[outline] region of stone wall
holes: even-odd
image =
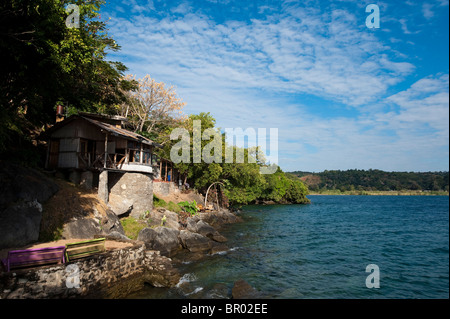
[[[161,255],[156,251],[146,251],[144,244],[140,243],[131,247],[109,251],[71,263],[12,271],[8,273],[0,273],[0,299],[9,299],[76,298],[90,297],[107,298],[122,298],[135,291],[140,290],[145,282],[158,287],[170,287],[176,285],[180,278],[178,271],[172,267],[170,259]]]
[[[171,194],[175,194],[180,192],[179,187],[173,182],[154,181],[153,184],[153,190],[155,194],[158,194],[162,196],[167,196]]]

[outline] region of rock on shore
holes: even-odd
[[[38,240],[43,208],[42,204],[58,191],[58,185],[52,180],[37,170],[2,161],[0,165],[0,248],[26,245],[34,242]]]
[[[191,217],[187,218],[187,225],[186,229],[179,229],[174,227],[175,218],[171,215],[169,211],[151,213],[156,217],[164,213],[166,217],[169,216],[167,226],[147,227],[141,230],[138,235],[137,240],[144,242],[148,249],[157,250],[161,251],[161,255],[171,257],[176,254],[182,249],[184,249],[192,253],[216,253],[222,251],[227,250],[227,246],[224,243],[228,240],[223,236],[217,230],[206,221],[207,220],[213,223],[218,227],[226,223],[236,222],[240,219],[235,215],[227,211],[223,210],[219,212],[204,213]]]

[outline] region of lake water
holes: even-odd
[[[267,298],[362,298],[449,298],[449,198],[445,196],[323,196],[309,196],[312,203],[308,205],[245,206],[240,214],[244,222],[230,225],[220,231],[228,240],[229,251],[206,257],[200,261],[181,264],[180,270],[184,275],[178,286],[170,289],[148,287],[131,298],[224,298],[228,296],[235,281],[243,278]],[[368,264],[375,264],[379,270],[379,288],[367,288],[365,279],[376,274],[365,271]]]

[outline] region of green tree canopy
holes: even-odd
[[[18,140],[28,135],[30,129],[54,122],[56,104],[63,103],[71,113],[78,110],[108,113],[112,113],[116,105],[124,99],[123,90],[131,89],[131,83],[121,79],[126,68],[122,63],[107,61],[106,57],[108,50],[114,51],[120,48],[114,40],[107,34],[106,22],[102,21],[99,12],[101,5],[106,2],[102,0],[12,0],[0,2],[0,57],[3,66],[0,75],[0,114],[2,121],[0,132],[0,151],[15,145]],[[69,28],[66,23],[69,13],[65,11],[69,3],[75,3],[79,9],[79,28]]]

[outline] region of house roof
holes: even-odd
[[[113,135],[122,137],[126,139],[158,147],[162,147],[163,146],[141,135],[131,131],[117,127],[108,123],[103,122],[100,120],[92,119],[94,118],[78,115],[73,115],[58,123],[57,123],[45,132],[45,135],[51,134],[53,132],[66,125],[76,119],[82,119],[87,121],[103,130],[107,131]],[[101,118],[101,116],[98,117]]]

